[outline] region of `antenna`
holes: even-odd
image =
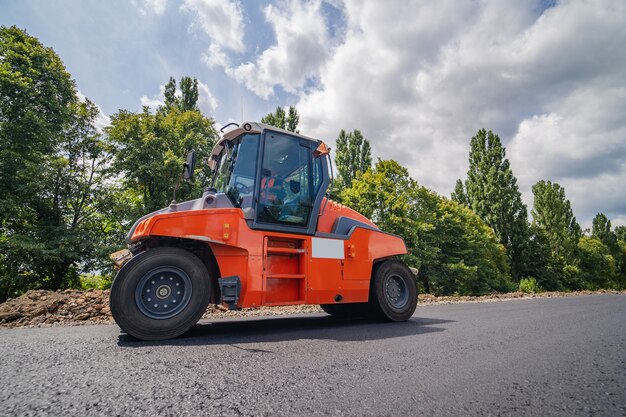
[[[244,112],[244,108],[243,97],[243,93],[240,97],[241,105],[241,123],[243,123],[244,119],[243,120]]]

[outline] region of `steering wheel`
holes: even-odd
[[[239,191],[239,193],[245,194],[249,194],[251,191],[249,187],[244,184],[240,182],[236,182],[232,185]]]

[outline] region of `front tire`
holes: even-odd
[[[207,308],[212,290],[212,282],[206,267],[195,255],[183,249],[171,247],[161,247],[146,251],[134,257],[120,270],[111,287],[110,298],[111,314],[121,329],[135,338],[145,340],[163,340],[176,337],[186,332],[195,325]]]
[[[408,320],[414,314],[417,304],[417,290],[415,278],[407,266],[402,262],[398,260],[388,260],[376,265],[374,270],[370,288],[370,298],[369,305],[370,313],[377,319],[399,322]]]

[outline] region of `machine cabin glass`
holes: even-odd
[[[256,212],[257,222],[261,223],[287,226],[308,227],[315,199],[321,184],[321,162],[319,158],[313,159],[313,152],[312,143],[278,132],[266,131],[260,181],[260,187],[258,205]]]
[[[260,134],[245,134],[229,142],[225,142],[225,147],[219,155],[214,175],[213,186],[220,193],[224,193],[230,200],[234,206],[243,209],[245,213],[253,207],[253,195],[256,183],[255,179],[256,173],[258,150],[260,138]]]

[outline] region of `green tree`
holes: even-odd
[[[620,275],[619,279],[621,288],[626,290],[626,226],[617,226],[614,231],[616,236],[618,240],[618,245],[620,249],[619,259],[620,269]]]
[[[379,161],[373,169],[369,169],[354,179],[351,187],[343,189],[341,196],[344,203],[372,219],[382,230],[402,236],[409,252],[404,258],[408,264],[418,267],[418,276],[424,291],[439,294],[480,294],[496,290],[502,291],[509,288],[505,249],[497,240],[492,230],[488,227],[470,210],[440,197],[427,189],[419,186],[408,174],[408,170],[394,161]]]
[[[286,130],[293,132],[298,133],[297,127],[299,123],[300,118],[295,107],[291,106],[290,106],[288,110],[288,113],[286,125]]]
[[[618,277],[618,272],[616,262],[609,249],[599,238],[583,236],[579,241],[578,246],[580,257],[580,269],[585,288],[594,290],[618,287],[617,281]]]
[[[164,90],[165,104],[160,110],[164,112],[168,112],[175,108],[182,112],[189,111],[199,111],[197,104],[199,95],[198,90],[198,79],[187,76],[182,76],[180,83],[180,93],[177,92],[177,87],[176,80],[172,77],[169,78]]]
[[[469,207],[469,204],[467,196],[465,190],[465,188],[461,179],[457,179],[453,193],[451,195],[451,200],[452,200],[464,206]]]
[[[217,137],[213,120],[205,117],[197,110],[182,110],[176,106],[168,109],[167,104],[153,115],[146,107],[140,114],[122,110],[111,117],[111,125],[107,130],[110,139],[115,146],[113,167],[123,180],[124,188],[138,204],[129,215],[136,217],[168,205],[172,198],[174,187],[180,176],[185,157],[189,150],[195,150],[198,162],[207,159]],[[200,163],[198,167],[199,179],[194,185],[183,184],[177,195],[177,200],[182,200],[199,193],[203,183],[209,176],[208,165]]]
[[[498,136],[491,132],[481,129],[471,140],[470,147],[468,176],[465,184],[467,198],[470,208],[488,225],[493,229],[499,240],[506,248],[512,275],[516,281],[525,274],[528,261],[528,248],[529,232],[527,208],[522,202],[516,179],[505,156],[505,150]]]
[[[165,102],[165,110],[169,110],[178,106],[178,99],[176,95],[176,80],[171,76],[165,86],[164,92]]]
[[[13,26],[9,28],[0,25],[0,223],[4,227],[12,227],[12,223],[21,223],[24,218],[29,216],[31,205],[37,202],[41,187],[38,180],[48,168],[47,163],[56,154],[62,134],[72,116],[72,111],[76,93],[74,85],[62,62],[52,49],[44,47],[36,38],[30,36],[24,31]]]
[[[578,242],[582,234],[581,229],[573,213],[570,202],[565,195],[565,190],[559,184],[541,180],[532,187],[534,202],[532,212],[533,216],[531,246],[533,246],[531,263],[533,267],[529,267],[529,274],[535,277],[541,286],[548,290],[557,290],[579,286],[578,280],[571,281],[572,274],[565,274],[564,268],[577,265],[577,258]],[[540,248],[547,253],[540,253],[536,242],[545,242]],[[539,260],[546,260],[541,266]]]
[[[59,246],[55,244],[66,237],[58,219],[64,205],[60,192],[65,186],[64,178],[58,175],[65,163],[63,156],[65,150],[64,135],[71,125],[76,108],[76,92],[74,83],[60,59],[52,49],[44,46],[35,38],[18,28],[1,26],[0,32],[0,260],[3,264],[0,270],[0,301],[14,291],[36,285],[36,280],[43,280],[49,286],[53,287],[67,276],[68,268],[62,268],[66,261],[60,258]],[[51,242],[46,241],[47,236],[56,239]]]
[[[455,294],[476,295],[497,291],[506,292],[512,288],[504,246],[499,243],[492,230],[470,209],[454,201],[448,200],[423,187],[419,187],[413,200],[411,216],[415,219],[417,234],[417,242],[414,255],[419,261],[418,277],[422,283],[425,291],[443,295]]]
[[[548,237],[546,233],[535,225],[531,225],[528,252],[527,277],[534,278],[540,287],[545,290],[552,291],[560,290],[564,289],[563,284],[563,265],[557,262],[553,256]]]
[[[623,282],[615,287],[624,287],[626,284],[626,254],[623,249],[626,245],[624,241],[624,233],[626,228],[623,226],[619,226],[613,231],[611,227],[611,221],[602,213],[598,213],[593,220],[592,225],[592,236],[600,240],[609,250],[615,261],[615,266],[621,278],[616,277],[617,281]]]
[[[406,239],[412,235],[411,219],[409,218],[410,198],[410,192],[415,188],[415,182],[410,177],[407,169],[392,160],[379,160],[373,169],[369,169],[353,181],[351,187],[343,190],[341,197],[343,202],[374,221],[380,228],[391,233],[402,235]]]
[[[113,178],[108,166],[111,148],[94,126],[99,113],[98,107],[88,100],[75,105],[74,114],[63,135],[56,156],[50,161],[47,173],[37,180],[43,186],[38,203],[32,207],[37,216],[30,218],[26,224],[13,230],[4,248],[9,272],[12,279],[7,289],[8,293],[33,288],[55,289],[78,286],[79,273],[97,270],[102,274],[110,263],[102,261],[123,235],[121,224],[108,217],[106,209],[115,191],[111,184]]]
[[[198,81],[196,78],[192,78],[188,76],[181,77],[180,87],[181,91],[181,95],[179,103],[179,108],[181,112],[197,110],[198,111],[197,103],[199,95],[198,92]]]
[[[337,167],[338,174],[336,184],[336,191],[333,193],[340,195],[343,188],[350,188],[354,179],[360,174],[364,173],[372,166],[371,147],[370,142],[357,130],[348,133],[342,129],[339,134],[336,143],[335,163]]]
[[[278,106],[274,112],[268,114],[260,120],[261,122],[266,124],[293,132],[298,133],[297,127],[299,122],[299,116],[295,107],[290,106],[286,114],[285,109]]]
[[[534,203],[532,211],[533,221],[533,225],[538,229],[546,234],[548,238],[551,250],[554,256],[563,258],[569,261],[574,260],[577,243],[582,234],[581,228],[577,222],[572,210],[570,202],[565,196],[565,190],[559,184],[548,181],[541,180],[532,187],[534,198]]]
[[[618,264],[619,273],[618,282],[618,287],[621,289],[626,289],[626,240],[624,240],[624,234],[626,228],[623,226],[618,226],[615,231],[618,238],[619,254],[616,260]]]
[[[592,236],[598,239],[604,243],[609,249],[613,255],[617,254],[619,251],[619,247],[617,241],[617,237],[611,226],[611,221],[602,213],[597,213],[592,222]]]
[[[429,279],[433,293],[443,294],[480,295],[494,291],[505,292],[511,290],[511,285],[505,248],[498,240],[492,230],[470,209],[450,200],[439,198],[434,217],[428,228],[422,227],[418,239],[437,247],[438,251],[436,258],[424,258],[419,274]]]

